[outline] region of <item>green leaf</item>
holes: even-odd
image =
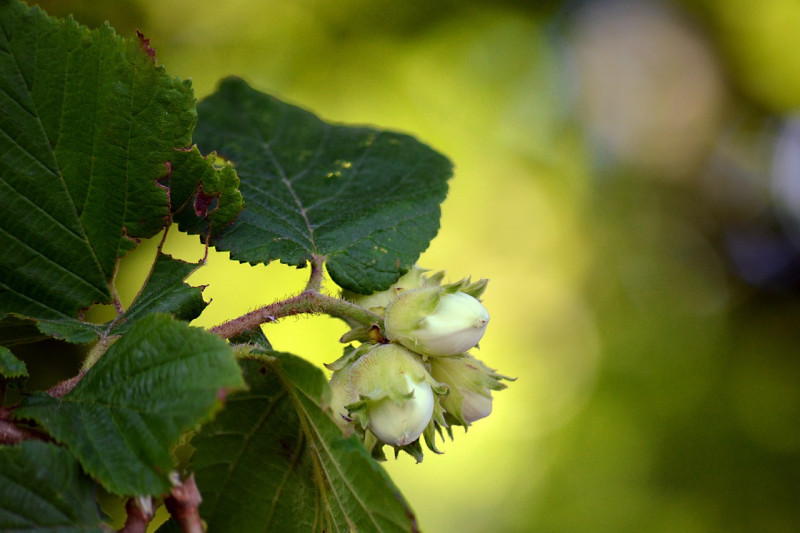
[[[111,335],[121,334],[129,329],[130,324],[148,314],[159,312],[171,313],[178,319],[190,321],[199,316],[207,305],[202,296],[204,287],[192,287],[182,281],[199,267],[201,263],[192,263],[172,258],[171,256],[159,253],[147,282],[131,306],[125,313],[124,318],[120,325],[113,327],[110,332]]]
[[[104,335],[108,337],[123,334],[137,320],[150,313],[159,312],[171,313],[178,319],[190,321],[199,316],[207,305],[202,296],[204,287],[193,287],[183,282],[200,264],[175,259],[165,254],[158,254],[146,283],[130,307],[120,319],[115,319],[105,324],[89,323],[77,318],[41,319],[35,322],[29,322],[10,316],[0,322],[0,344],[24,343],[25,339],[40,340],[44,337],[39,333],[77,344],[89,343]]]
[[[27,344],[43,340],[47,337],[37,329],[36,324],[33,320],[22,319],[14,316],[7,316],[4,318],[0,319],[0,345],[5,346],[11,346],[23,344]]]
[[[104,335],[108,337],[124,334],[138,320],[149,314],[159,312],[171,313],[178,319],[190,321],[199,316],[207,305],[202,296],[203,287],[192,287],[182,281],[201,265],[175,259],[168,255],[159,253],[146,283],[132,304],[122,317],[105,324],[95,324],[72,318],[52,319],[40,319],[37,324],[38,329],[47,335],[73,343],[81,344],[90,342]]]
[[[168,474],[174,463],[170,451],[182,433],[207,419],[221,407],[220,396],[224,390],[243,386],[241,373],[227,344],[220,338],[203,330],[191,327],[164,314],[150,314],[135,323],[97,362],[70,393],[59,399],[40,393],[28,397],[15,413],[18,418],[32,419],[39,423],[76,455],[86,471],[96,478],[111,492],[119,495],[162,494],[169,489]]]
[[[352,531],[401,532],[417,531],[414,517],[398,490],[381,467],[371,459],[364,446],[354,437],[344,438],[340,429],[324,409],[329,393],[327,382],[321,371],[303,359],[285,353],[272,352],[261,359],[245,359],[240,362],[250,390],[232,394],[228,399],[225,410],[193,439],[192,444],[196,449],[191,465],[204,500],[200,510],[211,531],[263,532]]]
[[[25,363],[14,356],[12,352],[6,347],[0,346],[0,381],[4,378],[14,380],[25,379],[29,377]]]
[[[75,344],[83,344],[91,342],[101,336],[104,331],[108,329],[105,325],[84,322],[78,319],[68,318],[62,318],[60,319],[41,319],[36,324],[37,328],[43,333],[48,336],[60,339]]]
[[[119,257],[134,247],[137,239],[152,236],[170,222],[170,191],[160,180],[182,189],[197,189],[199,175],[171,171],[173,160],[179,168],[202,165],[212,174],[218,172],[194,150],[187,150],[197,116],[190,82],[170,77],[157,63],[146,39],[122,39],[107,25],[91,31],[71,20],[56,20],[15,0],[0,1],[0,129],[0,265],[0,318],[7,314],[54,320],[72,319],[93,303],[111,302],[110,283]]]
[[[232,258],[253,263],[266,263],[278,259],[286,264],[301,266],[316,256],[327,256],[327,267],[332,279],[346,289],[362,293],[386,289],[416,261],[439,230],[440,204],[445,198],[452,165],[446,158],[410,136],[371,128],[328,124],[306,111],[254,90],[240,79],[228,78],[222,82],[217,92],[198,104],[199,122],[194,136],[202,150],[213,149],[236,165],[247,207],[233,224],[212,236],[211,243],[219,249],[230,251]]]
[[[170,190],[173,209],[176,214],[175,219],[184,227],[196,233],[205,231],[210,224],[211,231],[215,231],[233,222],[244,207],[243,197],[239,189],[240,182],[237,174],[230,164],[225,162],[219,167],[215,166],[218,160],[213,153],[205,158],[201,156],[199,151],[195,145],[191,150],[179,154],[171,163],[171,176],[177,176],[183,179],[170,180]]]
[[[94,496],[94,484],[82,473],[78,463],[67,450],[54,445],[36,441],[27,441],[15,446],[0,446],[0,531],[44,531],[77,532],[102,531],[100,518]]]
[[[262,351],[267,352],[272,350],[272,346],[260,326],[254,328],[243,332],[229,339],[229,342],[233,345],[241,344],[250,345]]]

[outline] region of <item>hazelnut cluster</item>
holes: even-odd
[[[331,380],[331,406],[335,420],[347,432],[356,432],[376,458],[383,459],[384,444],[407,452],[422,461],[421,436],[432,451],[440,453],[435,444],[435,434],[446,430],[452,439],[452,426],[467,426],[492,413],[492,392],[507,388],[502,381],[510,379],[495,372],[469,353],[483,337],[490,317],[479,298],[487,287],[487,279],[471,282],[468,278],[455,283],[442,284],[443,272],[427,276],[427,271],[415,266],[387,290],[367,295],[344,293],[345,298],[384,317],[383,342],[376,342],[368,336],[350,336],[364,341],[358,347],[348,346],[343,356],[327,366],[333,373]]]

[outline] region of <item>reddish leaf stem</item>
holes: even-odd
[[[46,441],[51,440],[45,435],[18,425],[11,419],[11,410],[3,407],[0,411],[0,445],[13,445],[18,444],[25,440],[41,440]]]
[[[172,517],[177,521],[182,531],[186,533],[203,533],[204,529],[202,521],[199,514],[198,508],[202,500],[201,496],[194,479],[193,474],[181,483],[173,486],[171,493],[165,500],[165,504]]]
[[[77,385],[86,373],[86,370],[81,370],[78,374],[70,378],[59,383],[47,390],[47,393],[54,398],[60,398],[72,391]]]
[[[0,407],[0,444],[10,445],[17,444],[25,440],[37,440],[50,441],[53,439],[49,435],[21,426],[15,421],[12,413],[14,408],[19,405],[11,407]],[[76,375],[53,386],[46,392],[51,396],[55,398],[59,398],[65,395],[73,389],[78,384],[86,372],[82,371]]]
[[[125,525],[119,531],[119,533],[145,533],[149,524],[153,517],[152,508],[148,509],[144,509],[136,498],[130,498],[126,503],[126,510],[127,516]]]

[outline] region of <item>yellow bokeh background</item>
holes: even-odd
[[[405,455],[384,465],[412,506],[424,531],[698,531],[791,531],[800,521],[790,499],[797,499],[800,401],[797,392],[796,285],[778,285],[779,298],[738,270],[726,231],[758,225],[771,210],[769,155],[781,131],[776,125],[800,105],[798,3],[775,0],[752,6],[746,2],[545,2],[533,9],[520,2],[435,2],[297,1],[119,0],[99,2],[49,2],[45,9],[95,26],[107,19],[124,35],[139,27],[171,74],[192,80],[198,99],[211,93],[220,77],[238,74],[255,87],[306,108],[331,121],[374,125],[410,133],[452,158],[456,169],[442,212],[441,231],[418,263],[457,279],[466,276],[491,279],[484,300],[493,318],[477,355],[491,367],[519,379],[494,397],[493,414],[444,444],[441,457],[429,453],[420,465]],[[207,264],[189,278],[212,303],[194,324],[209,327],[302,289],[309,273],[276,263],[251,268],[211,249]],[[323,317],[301,317],[263,328],[275,349],[297,353],[319,365],[339,357],[344,323]],[[132,298],[156,246],[150,241],[127,258],[118,286],[124,300]],[[205,254],[198,239],[172,233],[164,250],[194,262]]]

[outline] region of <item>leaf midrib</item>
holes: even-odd
[[[269,142],[265,141],[262,145],[266,155],[276,170],[283,184],[289,192],[305,224],[310,244],[312,248],[311,253],[316,254],[317,248],[314,236],[314,230],[307,215],[306,210],[301,200],[294,189],[291,182],[287,177],[282,166],[275,156],[270,147]]]

